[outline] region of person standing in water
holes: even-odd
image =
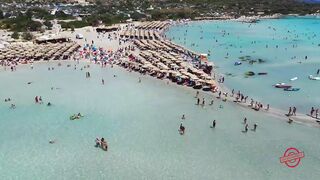
[[[102,79],[102,84],[103,86],[105,82],[103,78]]]
[[[197,101],[197,105],[201,104],[200,103],[200,99],[198,97]]]
[[[315,110],[314,111],[314,107],[311,108],[310,116],[313,117],[313,114]]]
[[[293,107],[292,113],[295,117],[296,115],[296,107]]]
[[[293,108],[289,107],[289,111],[287,115],[290,116],[292,113],[292,109]]]
[[[183,121],[185,119],[185,115],[183,114],[181,118]]]
[[[198,98],[199,94],[199,90],[198,92],[197,90],[195,98]]]
[[[213,105],[214,101],[213,99],[212,99],[209,105]]]
[[[256,129],[258,125],[255,123],[253,126],[253,127],[252,131],[256,131]]]
[[[216,124],[216,120],[213,120],[211,128],[215,128]]]
[[[317,75],[319,75],[320,73],[320,69],[317,70]]]
[[[180,134],[183,135],[185,132],[185,128],[182,124],[181,122],[179,129]]]
[[[241,132],[247,133],[248,131],[248,124],[245,124],[245,128],[244,131]]]
[[[243,124],[247,124],[247,118],[245,116]]]
[[[202,105],[204,108],[205,104],[205,98],[203,98],[202,101]]]

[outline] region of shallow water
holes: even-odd
[[[91,79],[85,79],[85,70],[73,70],[73,61],[68,69],[65,62],[62,67],[58,67],[54,64],[35,64],[33,71],[28,67],[18,67],[18,71],[14,72],[5,71],[0,72],[0,160],[0,179],[163,179],[318,179],[320,173],[318,169],[320,162],[320,145],[316,142],[320,137],[319,129],[297,124],[289,124],[284,121],[242,108],[231,103],[225,103],[215,100],[214,105],[203,108],[195,105],[194,90],[178,86],[148,77],[142,77],[142,83],[137,83],[139,76],[135,73],[130,73],[116,67],[104,69],[94,65],[90,67]],[[297,168],[291,169],[280,163],[279,158],[288,147],[295,147],[304,152],[305,156]],[[109,143],[109,152],[94,147],[94,138],[104,136]],[[243,128],[242,119],[247,117],[251,129],[254,123],[258,123],[258,128],[256,132],[242,133]],[[184,123],[186,130],[186,134],[182,136],[177,133],[182,114],[187,114]],[[85,115],[81,120],[69,121],[69,116],[79,112]],[[16,105],[17,109],[9,109],[10,104],[2,100],[10,96]],[[44,105],[36,104],[33,98],[38,95],[43,97]],[[217,127],[213,129],[209,128],[213,119],[217,119]],[[47,71],[48,66],[55,66],[55,71]],[[209,102],[212,97],[208,95],[202,95]],[[47,142],[52,139],[56,140],[55,145]],[[53,103],[50,108],[45,105],[49,101]],[[105,86],[101,85],[101,78],[105,79]],[[60,88],[51,91],[51,87]],[[28,85],[29,80],[34,83]]]
[[[199,53],[207,53],[211,51],[209,60],[214,62],[218,66],[217,71],[227,77],[225,83],[229,89],[241,90],[246,95],[262,102],[281,109],[287,110],[289,106],[296,106],[300,113],[309,113],[311,107],[320,108],[320,81],[309,80],[308,75],[314,75],[320,67],[320,18],[310,16],[305,17],[289,17],[282,19],[272,19],[262,20],[258,23],[254,24],[243,23],[234,21],[219,21],[193,22],[183,26],[173,26],[167,33],[167,37],[172,39],[176,43],[183,45]],[[280,81],[301,89],[297,92],[286,92],[281,89],[277,89],[272,86]],[[240,61],[240,56],[250,56],[254,59],[263,59],[266,63],[255,63],[252,65],[247,61],[242,62],[241,66],[235,66],[234,63]],[[244,73],[248,71],[259,72],[268,72],[267,76],[257,76],[246,78]],[[289,81],[294,77],[299,77],[296,81]],[[233,76],[226,76],[229,72]],[[295,56],[297,58],[291,59]]]

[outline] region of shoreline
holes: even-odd
[[[299,113],[295,116],[291,116],[289,117],[285,115],[286,111],[276,108],[271,107],[268,111],[263,108],[258,112],[262,112],[264,114],[272,116],[284,120],[292,119],[294,122],[304,124],[310,125],[316,127],[320,127],[320,123],[316,119],[304,114]],[[250,107],[249,108],[248,103],[238,102],[234,102],[235,98],[230,96],[231,90],[222,83],[219,83],[214,77],[213,79],[217,88],[224,93],[229,93],[226,97],[222,95],[222,96],[219,100],[225,99],[229,102],[238,104],[241,107],[247,109],[254,109]],[[187,48],[182,45],[174,43],[171,39],[166,38],[165,33],[170,27],[181,24],[181,22],[174,21],[165,26],[162,30],[158,31],[163,40],[169,41],[178,46],[189,52],[194,52]],[[200,90],[196,90],[184,85],[180,85],[174,82],[169,82],[177,86],[181,86],[190,89],[195,92],[200,91],[201,93],[205,93],[212,96],[216,98],[218,97],[216,92],[208,92]],[[132,46],[135,39],[131,39],[123,45],[128,46],[128,45]],[[223,74],[218,73],[214,67],[212,71],[213,71],[217,78]],[[112,44],[112,49],[118,49],[122,46],[116,46],[116,44]],[[119,38],[121,31],[117,32],[118,42],[121,39]],[[81,61],[85,61],[92,62],[91,60],[81,58]],[[76,62],[68,58],[68,60],[62,60],[60,61]],[[72,33],[68,31],[67,33],[71,35],[77,34],[74,32]],[[41,62],[48,62],[44,60],[42,61],[33,61],[38,63]],[[134,24],[141,25],[141,22],[137,22]],[[96,33],[96,31],[90,32],[91,34]],[[89,29],[95,30],[95,28],[91,27]],[[136,48],[140,50],[137,54],[142,50],[138,48]],[[124,57],[128,60],[128,56]],[[167,21],[159,21],[162,22],[169,22]],[[187,21],[190,22],[196,22],[194,21]],[[79,45],[79,41],[74,41],[77,42]],[[267,17],[263,19],[269,19]],[[125,26],[123,23],[121,26]],[[83,30],[88,28],[82,28]],[[116,64],[119,65],[123,69],[120,64]],[[203,21],[208,21],[206,20],[200,20]],[[113,61],[118,62],[119,60]],[[169,78],[165,80],[170,80]],[[58,60],[57,63],[61,60]],[[134,52],[131,53],[135,54]],[[56,61],[49,61],[52,62]],[[151,77],[154,78],[156,77]]]
[[[269,110],[261,109],[263,110],[258,112],[263,112],[264,114],[279,118],[280,119],[289,121],[290,119],[297,123],[310,125],[316,127],[320,127],[320,120],[319,116],[318,119],[307,114],[297,113],[296,116],[287,116],[285,111],[282,109],[276,108],[272,108],[272,106]],[[225,93],[231,94],[231,90],[226,86],[221,83],[217,82],[215,78],[216,85],[219,89]],[[247,109],[251,108],[249,109],[255,110],[246,104],[248,103],[236,102],[233,100],[235,99],[229,96],[226,99],[231,102],[235,103],[242,107]],[[260,19],[276,19],[284,17],[284,15],[280,14],[274,14],[274,15],[270,17],[271,16],[260,17]],[[215,71],[215,76],[224,76],[220,73],[218,73],[213,69],[214,73]],[[180,44],[176,44],[186,49],[186,50],[190,50],[189,49]],[[217,98],[218,96],[214,93],[210,93],[212,95]],[[175,25],[170,24],[170,26],[178,25],[182,23],[177,23],[179,24],[173,24]],[[220,21],[222,20],[213,19],[213,21]],[[226,20],[238,20],[236,19],[223,19]],[[198,20],[201,21],[209,21],[206,19],[202,20]],[[187,21],[190,22],[197,22],[195,21]],[[207,93],[209,92],[201,92],[203,93]],[[173,41],[168,39],[168,40],[172,42]],[[251,18],[250,16],[249,19]]]

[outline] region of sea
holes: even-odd
[[[12,180],[75,179],[171,179],[175,180],[196,179],[311,179],[318,179],[320,175],[320,145],[318,141],[320,133],[318,128],[298,123],[288,124],[285,120],[261,112],[257,112],[230,102],[223,102],[208,93],[200,93],[200,98],[205,98],[207,105],[203,107],[196,105],[195,90],[133,72],[129,72],[117,66],[104,68],[89,62],[60,61],[61,67],[57,62],[35,63],[32,70],[29,65],[18,66],[15,72],[0,67],[0,179]],[[274,20],[263,20],[256,24],[227,21],[192,22],[187,25],[174,26],[167,32],[167,36],[177,43],[201,53],[210,53],[209,59],[219,67],[215,69],[217,74],[223,75],[228,72],[235,75],[226,76],[226,87],[238,89],[255,98],[280,108],[295,104],[299,111],[319,104],[319,82],[308,80],[307,75],[314,74],[319,64],[319,27],[318,20],[314,18],[287,18]],[[279,160],[291,146],[304,154],[296,168],[290,168]],[[300,91],[287,93],[271,86],[278,82],[286,81],[296,75],[299,79],[291,83],[296,87],[301,87]],[[234,66],[234,61],[239,61],[239,55],[265,59],[265,63],[251,65],[244,61],[241,66]],[[108,152],[94,146],[96,137],[104,137],[109,145]],[[256,72],[269,72],[266,76],[256,76],[245,78],[242,74],[249,70]],[[256,130],[243,133],[244,127],[243,120],[246,116],[251,130],[254,123],[258,125]],[[78,120],[70,120],[70,116],[80,113],[84,116]],[[181,122],[186,129],[185,134],[181,136],[178,131]],[[42,96],[43,104],[35,103],[34,96]],[[212,120],[216,120],[216,128],[210,128]],[[86,79],[85,73],[90,71],[91,77]],[[10,108],[11,104],[16,104],[16,109]],[[208,105],[211,100],[215,100],[213,105]],[[297,48],[291,48],[293,44],[297,44]],[[295,55],[298,59],[289,59]],[[184,113],[186,119],[180,119]],[[270,48],[264,48],[267,43]],[[186,44],[182,41],[185,36]],[[104,78],[105,84],[100,83]],[[11,101],[5,102],[8,97]],[[49,101],[52,105],[46,106]],[[306,54],[308,59],[303,59]]]

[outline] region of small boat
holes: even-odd
[[[202,87],[202,85],[201,84],[197,84],[193,86],[193,89],[201,89]]]
[[[275,84],[274,87],[279,88],[287,89],[293,87],[290,85],[288,85],[284,83],[277,83],[279,84]]]
[[[201,89],[204,91],[211,91],[213,89],[209,86],[205,86]]]
[[[243,63],[239,61],[238,61],[233,64],[236,66],[241,65]]]
[[[299,91],[301,89],[299,88],[284,88],[284,91]]]
[[[244,74],[247,76],[254,76],[256,74],[254,73],[255,72],[249,71]]]
[[[269,73],[265,72],[262,72],[258,73],[258,75],[267,75]]]
[[[320,80],[320,76],[316,77],[318,76],[309,75],[309,79],[312,80]]]
[[[290,79],[290,81],[294,81],[298,79],[298,77],[294,77]]]

